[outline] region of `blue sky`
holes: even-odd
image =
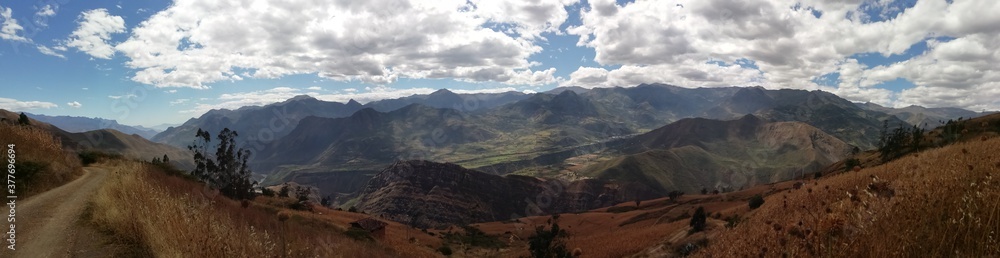
[[[688,1],[543,1],[533,4],[516,1],[367,1],[308,6],[306,1],[149,1],[0,1],[0,108],[36,113],[110,118],[125,124],[151,126],[166,123],[180,123],[210,109],[274,103],[302,93],[333,102],[354,99],[364,102],[448,88],[457,92],[542,91],[559,86],[628,87],[643,83],[667,83],[685,87],[753,86],[827,90],[853,101],[892,105],[955,106],[977,110],[998,109],[1000,69],[992,65],[999,61],[1000,5],[992,1],[895,1],[873,0],[844,4],[805,0],[753,1],[720,0]]]

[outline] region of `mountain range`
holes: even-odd
[[[147,139],[150,139],[162,130],[151,129],[140,126],[131,126],[119,124],[116,120],[97,118],[66,116],[51,116],[26,113],[30,118],[53,125],[68,132],[75,133],[104,129],[113,129],[126,134],[135,134]]]

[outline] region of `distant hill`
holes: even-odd
[[[126,134],[136,134],[144,138],[150,139],[160,131],[139,126],[131,126],[119,124],[116,120],[112,120],[94,117],[95,118],[66,116],[51,116],[27,113],[25,114],[36,120],[54,125],[66,131],[76,133],[104,129],[113,129]]]
[[[664,194],[670,191],[679,190],[689,193],[697,192],[704,188],[711,190],[734,190],[754,185],[782,181],[816,171],[849,155],[851,151],[850,145],[810,125],[799,122],[769,122],[752,115],[747,115],[737,120],[722,121],[700,118],[684,119],[625,141],[611,148],[625,155],[586,168],[584,174],[600,179],[642,183]]]
[[[304,95],[295,97],[283,102],[262,106],[243,107],[236,110],[219,109],[210,111],[197,118],[193,118],[181,125],[166,130],[153,137],[153,141],[183,148],[191,144],[198,129],[207,130],[214,135],[224,128],[228,128],[239,133],[238,142],[243,142],[255,152],[260,147],[284,136],[291,132],[301,119],[311,116],[324,117],[343,117],[348,116],[361,109],[363,105],[352,100],[348,104],[322,101]]]
[[[64,149],[75,151],[95,150],[107,153],[120,154],[128,158],[150,161],[154,158],[162,158],[165,153],[174,165],[181,169],[194,169],[193,156],[184,149],[150,141],[142,137],[123,133],[113,129],[105,129],[76,133],[69,132],[50,124],[29,117],[31,121],[31,126],[47,131],[58,138]],[[16,121],[19,114],[0,109],[0,117],[7,121]]]
[[[495,133],[484,126],[470,120],[462,113],[453,109],[434,108],[418,104],[411,105],[386,113],[377,111],[371,108],[365,108],[348,117],[340,118],[330,118],[311,116],[302,119],[287,136],[266,146],[257,155],[253,164],[263,172],[274,171],[280,166],[300,166],[318,168],[325,167],[330,170],[378,168],[399,159],[405,159],[412,156],[419,157],[437,156],[456,144],[479,142],[496,137]]]
[[[374,176],[362,190],[356,205],[358,209],[367,213],[403,223],[412,223],[419,227],[429,227],[442,228],[449,225],[464,225],[477,222],[502,221],[524,216],[583,211],[620,202],[659,197],[639,186],[629,187],[608,184],[599,180],[563,181],[547,181],[537,178],[521,176],[509,176],[503,177],[463,168],[454,164],[414,160],[393,163]],[[539,196],[545,196],[545,203],[539,203]]]
[[[942,125],[942,122],[963,118],[967,119],[988,114],[989,113],[981,113],[959,108],[929,108],[913,105],[902,108],[896,108],[884,107],[870,102],[868,103],[858,103],[857,105],[862,108],[868,110],[881,112],[895,116],[911,125],[917,125],[925,129],[932,129]]]
[[[195,167],[191,153],[187,150],[164,144],[152,142],[143,138],[134,135],[130,135],[111,129],[98,130],[79,133],[72,133],[67,136],[77,144],[76,149],[81,150],[97,150],[107,153],[119,154],[129,158],[149,161],[155,158],[161,158],[166,154],[169,158],[171,163],[181,170],[191,170]]]

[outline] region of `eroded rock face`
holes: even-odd
[[[390,165],[372,178],[362,190],[357,206],[360,210],[373,215],[419,227],[441,227],[471,223],[506,220],[526,216],[582,211],[610,205],[620,202],[658,197],[651,192],[639,189],[617,190],[623,187],[609,185],[599,180],[583,180],[570,182],[555,180],[544,180],[532,177],[518,176],[503,177],[464,168],[455,164],[424,161],[401,161]]]

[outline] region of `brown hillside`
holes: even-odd
[[[722,231],[699,255],[709,257],[773,256],[900,257],[987,257],[1000,255],[1000,241],[996,235],[1000,228],[1000,180],[1000,138],[992,137],[913,154],[883,165],[837,175],[807,184],[804,188],[770,195],[762,207],[749,213],[746,220],[734,229]]]
[[[737,120],[725,121],[695,118],[682,120],[628,140],[623,146],[619,147],[622,152],[631,154],[586,167],[583,173],[596,178],[645,183],[649,187],[665,193],[674,189],[692,193],[705,189],[733,190],[751,186],[787,180],[814,172],[842,159],[849,154],[851,146],[836,138],[812,126],[798,122],[768,122],[750,115]]]

